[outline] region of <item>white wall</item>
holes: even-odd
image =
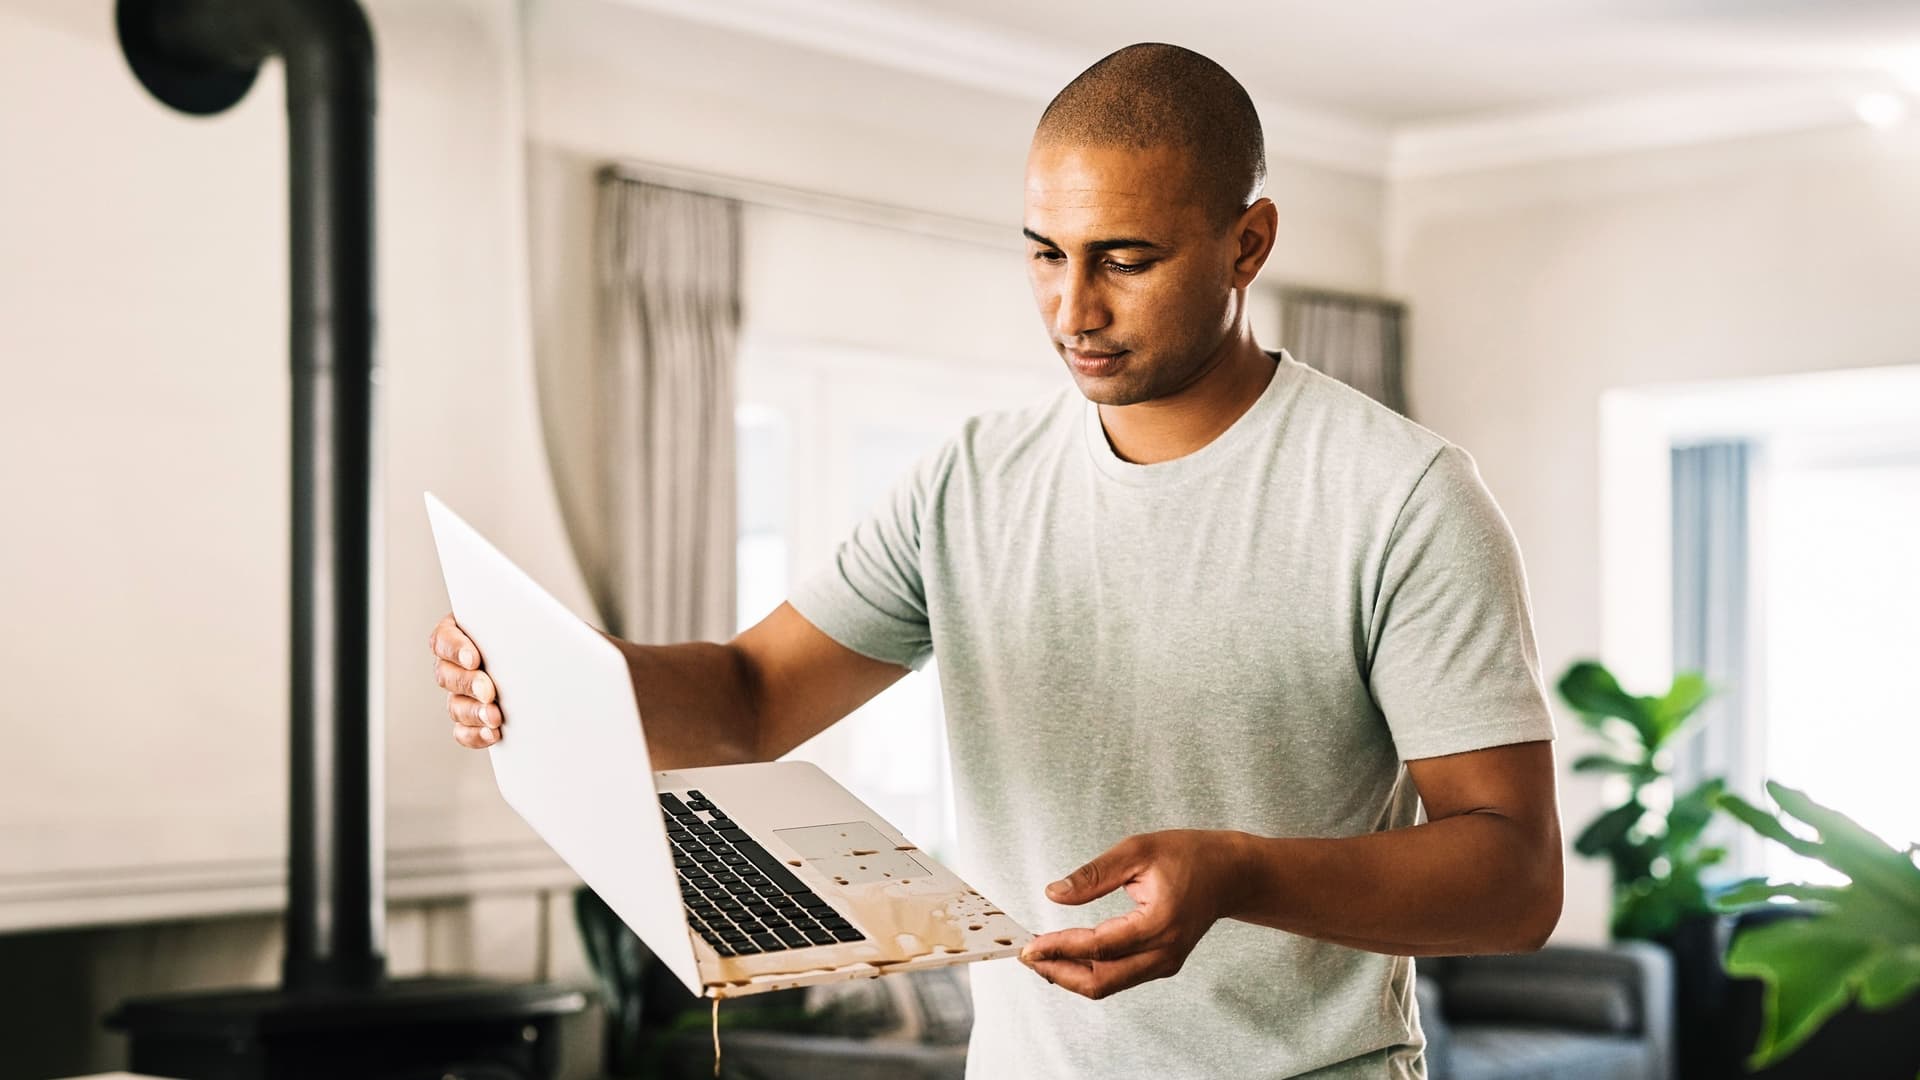
[[[0,735],[0,931],[165,918],[206,919],[43,938],[34,962],[89,972],[69,996],[0,1002],[8,1017],[92,1014],[130,992],[272,980],[279,934],[271,920],[210,918],[278,907],[284,854],[288,557],[285,155],[279,69],[270,65],[245,103],[216,119],[185,119],[148,98],[119,59],[108,1],[0,0],[0,340]],[[834,60],[608,4],[533,4],[528,30],[513,0],[372,0],[380,67],[378,242],[387,552],[386,676],[390,885],[398,901],[391,953],[396,973],[465,969],[521,978],[579,974],[562,893],[567,876],[498,799],[484,758],[452,746],[422,640],[446,605],[417,493],[434,488],[583,614],[589,609],[555,509],[536,388],[536,346],[548,389],[592,341],[585,282],[592,169],[605,157],[634,157],[1004,223],[1017,232],[1022,159],[1038,105]],[[749,332],[770,340],[846,344],[958,366],[1056,364],[1034,315],[1017,255],[756,210],[749,242]],[[1276,162],[1270,191],[1282,207],[1282,241],[1266,277],[1365,290],[1380,286],[1382,184]],[[93,1027],[48,1052],[75,1073],[114,1067],[119,1043]],[[426,900],[485,893],[449,908]]]
[[[1599,397],[1609,389],[1662,383],[1920,362],[1920,130],[1852,128],[1402,182],[1390,192],[1388,285],[1411,302],[1410,391],[1416,417],[1471,451],[1514,527],[1527,562],[1543,661],[1550,682],[1575,658],[1598,653],[1600,641]],[[1606,871],[1570,854],[1566,913],[1558,937],[1597,941],[1606,935]],[[1562,773],[1561,797],[1569,839],[1600,807],[1597,781]],[[1582,751],[1584,731],[1562,710],[1558,756],[1563,764]]]
[[[8,752],[0,763],[0,873],[73,871],[69,892],[0,893],[1,926],[272,906],[284,843],[288,589],[288,395],[284,117],[277,64],[232,114],[197,121],[166,110],[134,83],[112,39],[109,3],[27,13],[0,8],[0,95],[8,102],[0,201],[11,208],[0,282],[0,341],[9,387],[0,401],[0,500],[10,524],[0,535],[0,656],[6,657]],[[498,800],[483,758],[449,752],[442,693],[431,684],[422,640],[444,603],[418,493],[429,486],[472,515],[569,599],[582,594],[554,515],[534,407],[525,302],[516,22],[507,0],[374,6],[381,79],[378,161],[379,328],[387,531],[387,783],[397,894],[446,888],[446,850],[517,854],[535,868],[554,865]],[[157,872],[184,890],[166,902],[127,882]],[[81,870],[115,883],[103,893],[79,884]],[[187,866],[223,863],[218,881]]]

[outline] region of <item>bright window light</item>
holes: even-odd
[[[1769,476],[1767,487],[1764,625],[1767,678],[1764,687],[1767,775],[1850,817],[1898,848],[1920,841],[1920,803],[1913,769],[1920,758],[1920,701],[1912,694],[1912,671],[1920,652],[1920,566],[1913,538],[1920,535],[1920,457],[1865,463],[1782,467]],[[1777,879],[1838,883],[1845,879],[1824,865],[1768,843],[1764,872]]]

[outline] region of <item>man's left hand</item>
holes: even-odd
[[[1216,830],[1170,830],[1131,836],[1046,890],[1048,898],[1061,904],[1082,905],[1123,887],[1138,907],[1091,928],[1068,929],[1035,937],[1022,951],[1020,960],[1052,983],[1096,1000],[1136,985],[1177,973],[1194,947],[1216,921],[1233,913],[1236,890],[1246,877],[1237,871],[1248,834]]]

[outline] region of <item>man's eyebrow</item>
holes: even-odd
[[[1100,252],[1122,249],[1140,249],[1154,251],[1164,250],[1164,246],[1144,239],[1122,237],[1092,241],[1085,245],[1088,251]],[[1028,228],[1023,228],[1022,233],[1026,238],[1059,250],[1060,245]]]

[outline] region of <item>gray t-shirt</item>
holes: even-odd
[[[1271,385],[1230,428],[1196,453],[1155,465],[1130,464],[1112,452],[1095,406],[1070,389],[1037,408],[977,417],[921,464],[790,599],[800,613],[835,640],[864,655],[917,668],[938,654],[960,833],[953,868],[1035,933],[1094,924],[1133,906],[1123,892],[1077,909],[1048,902],[1043,887],[1130,834],[1173,828],[1236,829],[1267,836],[1345,837],[1418,824],[1421,808],[1402,761],[1552,737],[1521,560],[1510,529],[1464,450],[1280,352]],[[1225,919],[1204,937],[1179,973],[1094,1002],[1055,987],[1013,960],[973,965],[976,1011],[967,1075],[984,1080],[1104,1077],[1425,1077],[1424,1046],[1412,986],[1414,962]]]

